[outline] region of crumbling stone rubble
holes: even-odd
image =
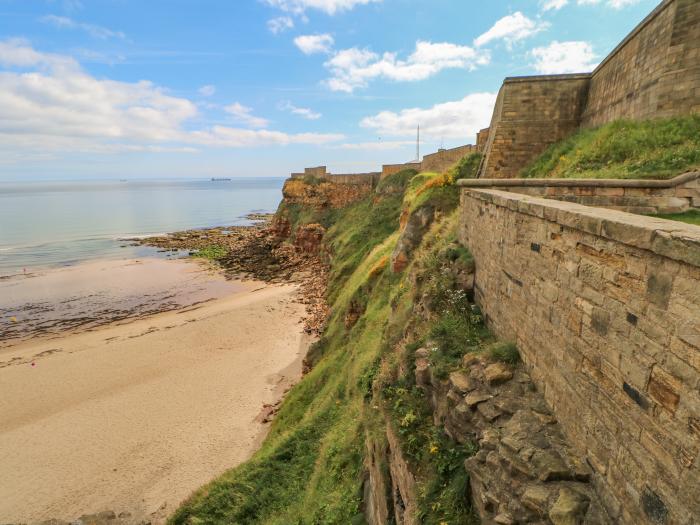
[[[416,352],[416,383],[427,392],[433,406],[435,422],[458,442],[476,441],[480,451],[464,463],[469,473],[474,506],[483,522],[502,525],[531,524],[578,525],[602,525],[612,522],[605,513],[590,482],[592,470],[567,444],[555,418],[521,364],[514,367],[480,355],[467,354],[460,369],[455,371],[445,380],[436,379],[429,364],[429,349],[423,348]]]

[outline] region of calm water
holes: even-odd
[[[281,198],[282,178],[247,178],[218,182],[206,180],[172,181],[140,181],[118,182],[108,181],[0,183],[0,276],[38,268],[67,265],[92,259],[142,256],[152,251],[142,247],[125,247],[124,238],[213,226],[246,224],[245,214],[255,211],[274,211]]]

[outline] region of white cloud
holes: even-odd
[[[384,151],[402,149],[409,147],[415,147],[415,140],[393,141],[380,141],[374,142],[348,143],[340,144],[332,148],[346,150],[369,151]]]
[[[308,144],[321,145],[339,141],[345,139],[343,134],[327,134],[311,133],[289,134],[282,132],[270,130],[255,130],[241,129],[219,126],[214,126],[212,129],[192,132],[190,138],[192,142],[209,146],[236,147],[252,147],[266,145]]]
[[[414,52],[405,60],[398,60],[396,53],[386,52],[381,56],[367,49],[352,48],[339,51],[325,64],[333,76],[325,82],[332,91],[353,92],[356,88],[366,87],[371,80],[382,78],[395,81],[416,81],[428,78],[445,69],[464,69],[473,70],[478,66],[488,64],[490,57],[489,52],[450,43],[435,43],[424,41],[417,41]]]
[[[283,16],[268,20],[267,25],[268,29],[274,34],[278,34],[283,32],[294,27],[294,22],[292,18],[288,16]]]
[[[330,15],[334,15],[339,12],[350,10],[359,5],[364,5],[376,2],[380,2],[383,0],[263,0],[269,5],[280,9],[283,11],[299,15],[303,14],[308,9],[316,9]]]
[[[597,64],[596,56],[590,43],[582,41],[572,41],[562,42],[554,41],[547,46],[535,48],[530,53],[536,60],[533,66],[537,72],[544,74],[555,74],[588,72],[594,70]]]
[[[27,152],[35,157],[50,152],[62,154],[85,151],[103,153],[118,151],[191,151],[193,146],[242,147],[294,144],[327,144],[345,138],[339,134],[288,134],[280,131],[241,129],[224,126],[192,128],[192,122],[199,116],[196,104],[187,99],[170,95],[166,90],[148,81],[126,82],[95,78],[83,70],[72,57],[43,53],[32,48],[25,40],[0,40],[0,151]],[[227,109],[249,125],[259,126],[267,122],[252,115],[248,108],[234,104]]]
[[[212,85],[204,85],[199,88],[198,91],[202,96],[208,97],[213,96],[216,92],[216,87]]]
[[[460,100],[437,104],[429,108],[416,108],[404,109],[399,112],[385,111],[373,116],[365,118],[359,123],[362,127],[375,130],[379,135],[398,136],[414,136],[419,124],[423,136],[437,140],[444,138],[467,140],[489,124],[497,94],[485,92],[470,94]]]
[[[304,54],[308,55],[318,53],[330,53],[334,44],[334,38],[329,34],[319,34],[315,35],[305,35],[299,36],[294,39],[295,44]]]
[[[541,2],[543,11],[558,10],[564,7],[568,4],[568,0],[544,0]]]
[[[628,6],[634,5],[640,2],[640,0],[605,0],[605,5],[614,9],[621,9]],[[577,5],[596,5],[604,2],[603,0],[577,0]]]
[[[501,39],[505,40],[508,45],[533,35],[549,27],[548,23],[535,21],[527,17],[521,12],[517,12],[511,15],[508,15],[500,19],[487,31],[475,39],[474,43],[477,47],[482,46],[492,41]]]
[[[101,39],[117,38],[124,39],[126,35],[122,32],[118,31],[114,31],[104,27],[96,25],[78,22],[68,17],[52,15],[48,15],[41,18],[41,21],[58,28],[67,29],[78,29],[84,31],[93,37]]]
[[[308,108],[299,107],[295,106],[289,101],[285,101],[277,107],[282,111],[287,111],[295,115],[301,116],[303,118],[309,120],[317,120],[321,118],[322,114],[314,111]]]
[[[247,107],[237,102],[224,107],[224,111],[234,116],[235,119],[247,126],[254,128],[264,128],[269,125],[269,121],[263,118],[257,117],[252,114],[252,108]]]

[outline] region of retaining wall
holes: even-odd
[[[463,188],[461,194],[460,241],[471,250],[476,262],[475,295],[488,323],[500,339],[515,341],[530,374],[555,414],[571,445],[579,450],[593,469],[593,483],[609,514],[621,524],[696,524],[700,511],[700,291],[700,227],[565,202],[500,191]]]
[[[456,183],[465,188],[489,188],[530,195],[639,214],[676,213],[683,212],[693,207],[700,208],[700,172],[690,172],[668,180],[576,179],[462,179]]]

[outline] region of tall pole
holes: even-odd
[[[417,131],[417,135],[416,154],[416,161],[420,163],[420,126],[418,123]]]

